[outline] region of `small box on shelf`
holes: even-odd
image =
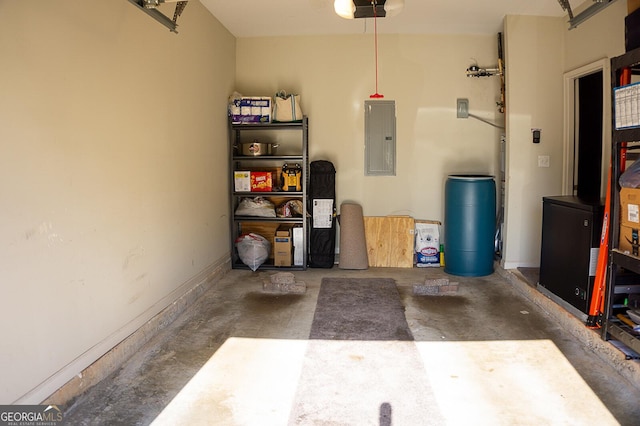
[[[247,192],[251,191],[251,186],[250,171],[234,171],[234,190],[237,192]]]
[[[262,168],[249,168],[246,170],[238,170],[233,172],[234,186],[234,192],[271,192],[280,191],[281,186],[280,184],[282,167],[264,167]]]
[[[233,102],[230,106],[230,113],[231,119],[233,124],[258,123],[270,123],[271,119],[272,101],[270,97],[241,97],[243,98],[233,100]]]
[[[620,191],[620,197],[621,215],[620,219],[622,224],[633,227],[640,227],[640,188],[631,188],[623,187]]]
[[[639,249],[639,240],[638,235],[640,227],[640,188],[629,188],[623,187],[620,191],[620,204],[621,210],[620,223],[619,242],[618,247],[620,251],[637,256]]]
[[[271,192],[273,189],[273,172],[268,172],[252,171],[250,174],[250,187],[252,192]]]
[[[289,267],[292,265],[292,241],[291,228],[285,226],[281,226],[276,230],[276,234],[274,238],[274,266]]]
[[[640,226],[633,227],[622,224],[620,226],[619,238],[619,242],[618,249],[623,252],[638,257],[639,253],[640,242],[639,235]]]

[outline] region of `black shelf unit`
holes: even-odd
[[[301,227],[303,237],[302,264],[288,267],[275,266],[272,256],[258,269],[269,270],[306,270],[308,261],[308,231],[306,218],[307,214],[308,162],[308,117],[304,116],[301,121],[293,122],[249,123],[229,123],[229,145],[230,183],[229,187],[230,201],[230,220],[231,268],[236,269],[250,269],[240,259],[235,244],[236,238],[247,231],[251,232],[257,226],[263,225],[265,229],[274,230],[281,225]],[[298,164],[302,167],[301,186],[301,191],[283,191],[278,189],[268,192],[235,191],[234,178],[234,171],[270,168],[281,166],[285,163],[293,163]],[[276,206],[283,201],[296,199],[301,201],[303,211],[301,217],[274,218],[236,215],[235,212],[240,201],[244,198],[253,198],[263,197],[275,202]],[[293,134],[291,138],[284,137],[288,151],[285,155],[277,155],[244,156],[238,148],[239,143],[253,140],[257,134],[260,141],[277,138],[286,133]],[[273,235],[262,235],[268,239],[273,240]]]
[[[620,77],[623,69],[630,68],[633,75],[640,75],[640,49],[635,49],[622,55],[611,59],[612,109],[612,156],[611,163],[612,169],[610,210],[609,255],[609,264],[605,294],[604,310],[599,321],[602,328],[602,336],[603,340],[615,339],[623,343],[636,352],[640,354],[640,334],[618,319],[617,315],[626,311],[629,307],[625,306],[624,300],[628,300],[629,295],[640,294],[640,258],[619,249],[621,211],[620,202],[620,187],[618,181],[622,171],[623,151],[626,158],[634,157],[638,158],[640,154],[640,127],[616,129],[614,89],[619,86]]]

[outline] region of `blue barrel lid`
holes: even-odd
[[[449,178],[453,179],[464,180],[493,180],[494,176],[489,175],[471,174],[456,174],[454,175],[449,175]]]

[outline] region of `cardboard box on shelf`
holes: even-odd
[[[251,192],[271,192],[273,189],[273,172],[252,171],[250,172]]]
[[[620,228],[618,245],[618,249],[638,257],[640,221],[640,188],[629,188],[623,187],[620,191]]]
[[[274,239],[274,266],[289,267],[292,265],[292,241],[291,228],[280,226],[276,231]]]
[[[620,191],[620,198],[621,216],[620,218],[621,224],[630,227],[640,227],[640,188],[629,188],[623,187]]]
[[[243,97],[239,99],[235,99],[230,107],[230,115],[234,124],[243,123],[270,123],[271,121],[272,101],[270,97]]]
[[[234,171],[234,187],[236,192],[247,192],[251,191],[251,186],[250,171]]]
[[[620,226],[619,241],[618,248],[619,250],[635,256],[639,256],[639,244],[640,246],[639,235],[640,227],[638,224],[635,227],[622,224]]]

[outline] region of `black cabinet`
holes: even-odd
[[[543,219],[542,244],[539,285],[561,300],[578,309],[582,315],[588,313],[593,288],[601,231],[603,212],[603,203],[599,200],[587,200],[572,196],[543,197]]]

